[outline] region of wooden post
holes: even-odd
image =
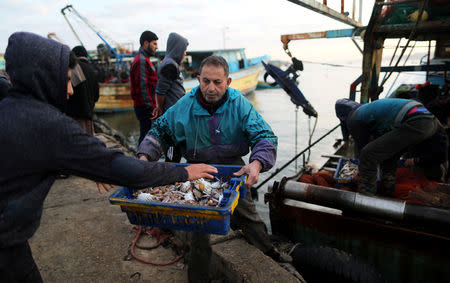
[[[381,8],[379,6],[378,9],[374,9],[372,14],[364,36],[363,66],[363,71],[361,85],[361,94],[360,103],[368,103],[369,99],[376,100],[379,94],[378,87],[378,81],[381,65],[382,53],[384,41],[384,38],[374,36],[373,31],[374,27],[379,24]],[[376,0],[376,2],[383,2],[383,0]]]

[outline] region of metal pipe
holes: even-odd
[[[363,213],[395,220],[405,220],[413,222],[418,222],[428,224],[441,224],[450,225],[450,210],[436,208],[410,204],[400,200],[377,197],[366,196],[358,193],[348,191],[344,191],[316,185],[309,184],[288,180],[280,189],[284,197],[343,210],[351,210]]]
[[[357,0],[353,0],[352,7],[352,19],[355,20],[355,14],[356,5],[355,1]]]

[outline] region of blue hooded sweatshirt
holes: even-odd
[[[182,59],[188,45],[188,40],[175,32],[169,34],[165,56],[158,69],[158,81],[156,87],[156,93],[159,95],[164,95],[165,97],[163,109],[165,111],[178,101],[182,97],[185,95],[185,90],[183,84],[183,79],[181,76],[179,68]]]
[[[127,156],[118,151],[109,150],[100,140],[87,134],[77,123],[63,113],[66,104],[69,58],[70,50],[68,46],[32,33],[18,32],[10,36],[5,54],[6,70],[10,77],[13,86],[5,99],[0,101],[0,155],[2,159],[0,166],[0,248],[8,247],[25,242],[33,235],[39,225],[44,200],[58,174],[63,173],[72,174],[102,182],[139,188],[187,180],[188,175],[185,169],[162,163],[143,162]]]

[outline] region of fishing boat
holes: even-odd
[[[198,51],[187,51],[185,60],[182,65],[183,67],[182,74],[184,78],[184,86],[187,93],[199,84],[197,78],[201,61],[205,58],[211,55],[218,55],[224,57],[228,63],[230,71],[230,77],[232,78],[231,87],[240,90],[244,95],[256,89],[258,82],[258,78],[264,68],[261,63],[262,60],[267,60],[268,56],[259,57],[247,59],[244,48],[238,49],[225,49]],[[130,82],[126,83],[100,83],[100,97],[94,109],[97,112],[112,112],[133,110],[133,102],[130,95]],[[164,57],[164,52],[157,52],[156,57],[157,59],[153,61],[156,66],[159,60]]]
[[[353,190],[342,190],[337,186],[331,187],[305,181],[304,177],[309,168],[305,166],[293,176],[285,176],[280,180],[269,185],[264,201],[269,204],[272,233],[301,244],[293,249],[294,264],[307,282],[450,282],[450,207],[443,203],[442,195],[435,194],[429,199],[413,203],[409,200],[377,196],[365,196]],[[363,56],[362,73],[350,86],[349,98],[355,100],[359,91],[360,103],[378,99],[383,90],[384,79],[379,83],[380,73],[410,72],[419,71],[441,76],[436,82],[448,83],[450,66],[450,1],[375,1],[368,25],[364,26],[344,12],[343,1],[340,12],[331,9],[325,4],[315,1],[289,0],[289,1],[353,26],[349,29],[289,35],[282,35],[281,40],[287,53],[291,56],[288,46],[290,40],[300,39],[348,37],[354,39],[363,34],[364,46],[360,50]],[[382,54],[384,41],[389,38],[408,38],[407,48],[409,41],[436,41],[436,54],[440,54],[440,62],[433,64],[428,63],[423,65],[382,66]],[[353,157],[351,147],[347,150],[335,143],[338,148],[337,152],[323,153],[328,158],[324,164],[317,164],[335,181],[339,181],[336,174],[344,160]],[[340,127],[336,126],[316,140],[258,185],[257,189],[327,136]],[[416,17],[406,17],[406,21],[394,17],[411,8]],[[450,187],[449,183],[439,183],[437,188],[449,195]],[[424,11],[428,11],[428,19],[420,22]],[[399,11],[397,15],[393,13],[389,14],[386,10]]]

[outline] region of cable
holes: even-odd
[[[411,54],[415,47],[416,43],[416,41],[415,41],[413,46],[412,46],[410,51],[408,55],[403,64],[403,66],[405,66]],[[391,86],[386,94],[387,95],[389,94],[392,88],[396,82],[399,77],[399,75],[402,73],[398,72],[396,77],[394,81],[392,82]]]
[[[161,236],[162,230],[158,228],[153,228],[150,230],[146,230],[142,233],[142,226],[139,226],[139,228],[133,227],[131,231],[138,233],[133,241],[131,248],[131,255],[137,260],[144,263],[153,265],[158,266],[166,266],[174,263],[180,260],[184,255],[184,250],[180,248],[181,254],[174,259],[168,262],[163,263],[159,263],[148,261],[138,257],[134,252],[134,248],[137,247],[144,249],[152,249],[157,247],[169,238],[176,247],[181,247],[181,245],[172,237],[164,233],[161,241]],[[141,234],[147,234],[152,236],[156,235],[157,240],[157,244],[153,246],[143,247],[138,245],[137,243],[139,239]]]
[[[414,27],[412,29],[406,44],[401,53],[393,69],[397,67],[400,61],[410,42],[415,34],[418,24],[421,20],[425,7],[428,2],[428,0],[424,0],[421,5],[418,17]],[[382,88],[384,84],[389,78],[393,72],[393,70],[391,70],[387,76],[385,76],[379,88]]]
[[[323,139],[330,134],[339,127],[340,127],[340,124],[337,124],[337,125],[326,133],[321,137],[315,141],[309,146],[295,156],[281,167],[276,169],[274,173],[273,173],[256,187],[254,190],[258,190],[261,187],[268,181],[280,172],[285,168],[291,163],[306,152],[306,151],[319,142]]]
[[[310,147],[311,146],[311,142],[313,135],[315,131],[318,120],[318,114],[315,120],[315,122],[313,128],[312,132],[311,130],[310,132],[310,119],[311,117],[309,116],[308,124],[309,134],[308,146]],[[310,158],[311,151],[309,148],[308,153],[307,162],[309,162]]]

